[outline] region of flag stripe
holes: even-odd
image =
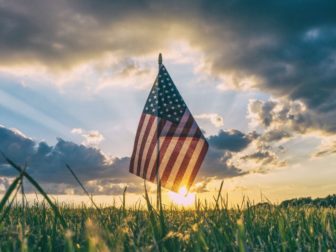
[[[148,170],[145,173],[145,178],[146,178],[151,181],[154,181],[152,180],[151,179],[151,174],[154,169],[155,166],[155,169],[157,164],[156,164],[158,156],[157,147],[157,139],[151,147],[151,151],[147,153],[147,160],[144,168]],[[161,132],[169,130],[172,124],[171,122],[165,120],[161,120],[162,124],[165,124],[162,126],[162,130]]]
[[[178,191],[180,184],[184,184],[182,185],[187,186],[187,179],[189,178],[189,174],[193,171],[198,158],[197,158],[200,154],[203,146],[204,144],[204,140],[202,139],[196,140],[197,142],[197,144],[193,151],[193,158],[190,158],[188,163],[183,170],[182,174],[176,177],[176,178],[173,184],[173,189]],[[194,168],[193,169],[188,168],[190,167]]]
[[[155,182],[157,176],[160,179],[163,186],[169,189],[177,191],[181,184],[185,185],[189,188],[191,184],[194,180],[206,153],[208,146],[207,142],[169,75],[164,66],[161,64],[157,78],[152,88],[145,104],[136,135],[130,165],[130,172],[150,181]]]
[[[137,171],[136,173],[139,177],[140,173],[140,168],[141,160],[143,157],[143,153],[145,145],[147,141],[148,136],[150,131],[155,118],[156,117],[150,116],[149,117],[148,122],[145,129],[144,133],[142,137],[142,140],[139,147],[140,151],[139,154],[140,160],[137,160]]]
[[[207,151],[208,149],[208,143],[204,140],[203,140],[204,142],[201,153],[199,154],[195,167],[191,170],[191,174],[189,178],[188,179],[187,184],[187,188],[191,188],[190,187],[194,181],[197,174],[204,159]]]
[[[159,139],[160,143],[159,157],[159,161],[160,165],[161,165],[162,161],[162,157],[163,158],[171,140],[171,137],[161,137],[161,135]],[[150,176],[150,180],[153,181],[155,179],[156,175],[156,167],[154,170],[153,168]],[[173,128],[175,128],[173,124],[170,125],[169,133],[172,129]],[[159,171],[160,169],[160,167],[159,166]],[[163,140],[163,141],[161,140],[162,138]]]
[[[151,126],[150,124],[150,128],[143,150],[142,157],[147,157],[149,147],[151,146],[154,141],[154,144],[157,140],[157,123],[158,117],[155,117],[151,116],[152,119],[153,117],[153,122]],[[143,159],[139,160],[140,171],[139,176],[142,176],[143,178],[144,167],[146,160],[146,158],[141,158]]]
[[[189,118],[189,112],[186,111],[179,124],[177,128],[173,123],[168,131],[168,136],[164,137],[164,139],[161,145],[161,139],[160,141],[160,152],[159,173],[159,177],[161,180],[162,173],[166,164],[166,159],[168,159],[171,154],[171,149],[170,147],[172,143],[174,147],[176,145],[175,144],[170,142],[172,141],[172,136],[179,136],[179,135],[183,130],[184,125],[185,125]],[[154,180],[154,179],[156,175],[156,169],[153,169],[151,175],[150,180]],[[168,152],[168,153],[165,152],[169,151]]]
[[[173,187],[177,177],[181,176],[182,173],[182,177],[187,167],[190,160],[193,156],[195,147],[196,147],[197,141],[199,139],[196,139],[192,136],[187,138],[187,140],[185,144],[185,148],[186,150],[180,153],[179,157],[180,157],[179,163],[175,163],[173,171],[170,175],[169,180],[167,184],[167,187]],[[195,135],[197,131],[197,128],[192,127],[189,133]]]
[[[136,134],[133,150],[133,151],[130,164],[130,172],[133,173],[134,171],[134,163],[136,152],[136,148],[137,150],[136,146],[138,145],[139,137],[143,124],[145,118],[145,114],[143,113],[141,116],[138,128]]]
[[[144,121],[142,125],[141,126],[140,135],[139,133],[139,138],[136,148],[135,158],[133,166],[133,173],[137,174],[136,173],[137,171],[136,169],[138,165],[139,154],[140,150],[140,145],[143,139],[142,139],[146,128],[147,126],[148,121],[150,117],[150,115],[146,115],[144,119]]]
[[[176,176],[171,178],[173,181],[172,180],[172,185],[176,183],[177,183],[177,186],[179,186],[186,171],[190,161],[195,155],[195,152],[197,145],[201,139],[195,137],[197,134],[199,130],[198,128],[199,127],[195,128],[193,132],[194,134],[191,142],[187,153],[184,157],[183,161],[178,172]]]
[[[166,166],[167,167],[162,167],[162,172],[161,181],[163,185],[165,185],[171,172],[174,166],[175,167],[177,168],[177,164],[176,166],[175,163],[177,159],[180,155],[183,155],[181,151],[182,147],[183,147],[186,145],[186,141],[185,136],[184,138],[182,134],[178,137],[175,147],[171,146],[172,150],[172,154],[168,156],[169,160]],[[189,115],[188,121],[187,122],[184,127],[182,132],[186,129],[190,130],[192,125],[193,125],[193,118]]]

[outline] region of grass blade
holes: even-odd
[[[54,212],[56,216],[60,219],[61,225],[64,227],[62,228],[67,228],[67,225],[64,219],[60,213],[57,207],[51,200],[47,194],[37,182],[25,171],[18,165],[16,164],[5,155],[5,154],[1,152],[2,155],[7,162],[15,169],[19,172],[25,177],[26,177],[29,182],[38,190],[38,192],[42,194],[42,195],[48,203]]]

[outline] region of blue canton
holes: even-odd
[[[172,80],[168,73],[163,65],[160,68],[159,73],[155,82],[150,92],[150,94],[146,102],[145,107],[143,111],[144,113],[151,114],[170,121],[175,123],[179,123],[186,109],[186,105],[183,100]]]

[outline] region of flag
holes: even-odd
[[[208,149],[208,144],[202,132],[193,117],[163,64],[159,64],[159,72],[145,104],[140,120],[136,134],[133,151],[131,159],[129,171],[134,174],[154,183],[159,179],[162,186],[170,190],[177,191],[184,185],[188,190],[195,179]]]

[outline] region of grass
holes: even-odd
[[[161,212],[154,209],[148,210],[114,208],[116,207],[105,208],[100,211],[96,209],[83,207],[77,208],[66,205],[58,205],[59,210],[67,224],[68,228],[64,228],[57,220],[51,208],[44,204],[36,203],[25,209],[25,218],[22,220],[23,212],[21,205],[14,205],[6,215],[0,226],[0,251],[110,251],[252,251],[298,251],[336,251],[336,209],[315,207],[291,207],[285,208],[270,206],[249,207],[243,210],[236,209],[232,210],[224,208],[212,209],[200,207],[196,210],[186,210],[166,209]],[[26,228],[25,233],[22,234],[23,221]]]
[[[147,204],[146,209],[141,209],[138,205],[131,208],[125,208],[126,192],[125,188],[122,207],[115,207],[103,208],[96,206],[92,208],[84,206],[78,207],[62,204],[55,204],[32,177],[11,161],[7,161],[13,166],[17,166],[18,176],[9,187],[0,204],[0,251],[128,251],[336,251],[336,209],[318,206],[275,206],[268,204],[250,205],[249,201],[244,201],[243,207],[228,209],[226,200],[221,195],[221,190],[212,204],[195,202],[195,210],[178,210],[173,207],[153,206],[150,201],[146,191],[144,196]],[[28,206],[13,200],[22,185],[22,178],[28,179],[44,197],[44,201],[40,202],[35,201]]]

